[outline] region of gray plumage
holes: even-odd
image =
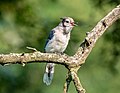
[[[70,35],[72,28],[77,24],[75,24],[73,19],[69,17],[64,17],[59,24],[59,25],[52,29],[50,33],[46,42],[44,50],[46,51],[44,52],[51,53],[63,53],[67,47],[70,37]],[[54,63],[47,63],[46,66],[45,72],[44,74],[43,81],[46,85],[50,85],[52,81],[54,72]]]

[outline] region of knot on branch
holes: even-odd
[[[107,28],[107,24],[105,20],[102,20],[101,22],[105,28],[106,26]]]

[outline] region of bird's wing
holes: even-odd
[[[55,30],[51,30],[47,40],[45,44],[44,51],[45,53],[45,48],[47,44],[54,36]]]

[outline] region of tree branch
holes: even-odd
[[[43,53],[40,52],[33,48],[31,48],[27,47],[31,50],[33,50],[33,53],[16,53],[4,54],[0,54],[0,63],[1,65],[10,64],[15,64],[20,63],[18,64],[23,64],[23,66],[28,63],[32,63],[37,62],[42,63],[40,62],[54,63],[64,65],[69,71],[68,75],[67,76],[66,82],[64,86],[64,93],[67,93],[68,89],[69,86],[71,81],[73,81],[75,86],[78,93],[85,93],[85,90],[83,88],[77,75],[77,72],[81,65],[81,64],[85,63],[86,58],[87,58],[90,53],[92,49],[95,45],[96,42],[102,35],[106,30],[109,27],[117,20],[120,18],[120,5],[115,8],[109,13],[101,20],[97,23],[97,24],[93,29],[92,31],[86,33],[86,36],[84,40],[80,45],[80,46],[74,56],[69,56],[65,54],[61,55],[62,54]]]
[[[78,77],[77,73],[73,71],[72,70],[71,74],[74,84],[78,93],[85,93],[85,90],[82,86]]]
[[[88,56],[92,49],[95,45],[96,42],[102,35],[107,29],[109,27],[117,20],[120,18],[120,5],[119,5],[110,12],[102,19],[98,22],[96,26],[89,32],[86,33],[86,35],[85,39],[81,45],[80,46],[78,50],[74,56],[75,57],[79,60],[79,64],[78,62],[79,65],[83,64]]]
[[[24,64],[36,62],[37,63],[38,62],[40,63],[43,62],[41,63],[46,62],[52,63],[50,62],[58,64],[64,64],[62,65],[66,64],[67,65],[68,64],[69,66],[69,62],[66,60],[70,57],[66,55],[55,54],[51,53],[42,53],[38,51],[35,52],[31,53],[16,53],[4,54],[0,54],[0,63],[1,65],[10,64],[15,64],[18,63],[19,64],[26,63]]]
[[[64,93],[67,93],[68,91],[69,86],[71,81],[72,81],[71,72],[69,71],[67,76],[66,81],[64,85]]]

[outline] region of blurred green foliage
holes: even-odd
[[[39,50],[43,52],[45,43],[50,30],[57,25],[60,21],[59,17],[68,16],[73,17],[79,24],[79,26],[74,28],[71,35],[71,39],[67,48],[65,52],[69,55],[73,55],[76,51],[85,36],[85,33],[91,30],[101,18],[102,18],[112,9],[118,4],[120,3],[120,0],[81,0],[42,0],[0,0],[0,53],[4,53],[4,54],[12,52],[31,52],[26,49],[27,45],[28,46],[34,47]],[[85,63],[81,68],[79,72],[79,76],[84,87],[88,93],[118,93],[120,90],[120,85],[119,81],[120,77],[120,38],[120,21],[118,21],[110,27],[108,30],[98,41],[95,47],[89,56]],[[67,71],[63,66],[59,65],[56,66],[54,78],[53,82],[50,86],[46,86],[42,81],[43,74],[44,72],[44,68],[45,64],[39,64],[33,63],[35,64],[28,64],[24,67],[18,65],[0,66],[0,93],[55,93],[59,93],[63,91],[63,84],[64,84]],[[77,93],[72,83],[70,87],[69,93]]]

